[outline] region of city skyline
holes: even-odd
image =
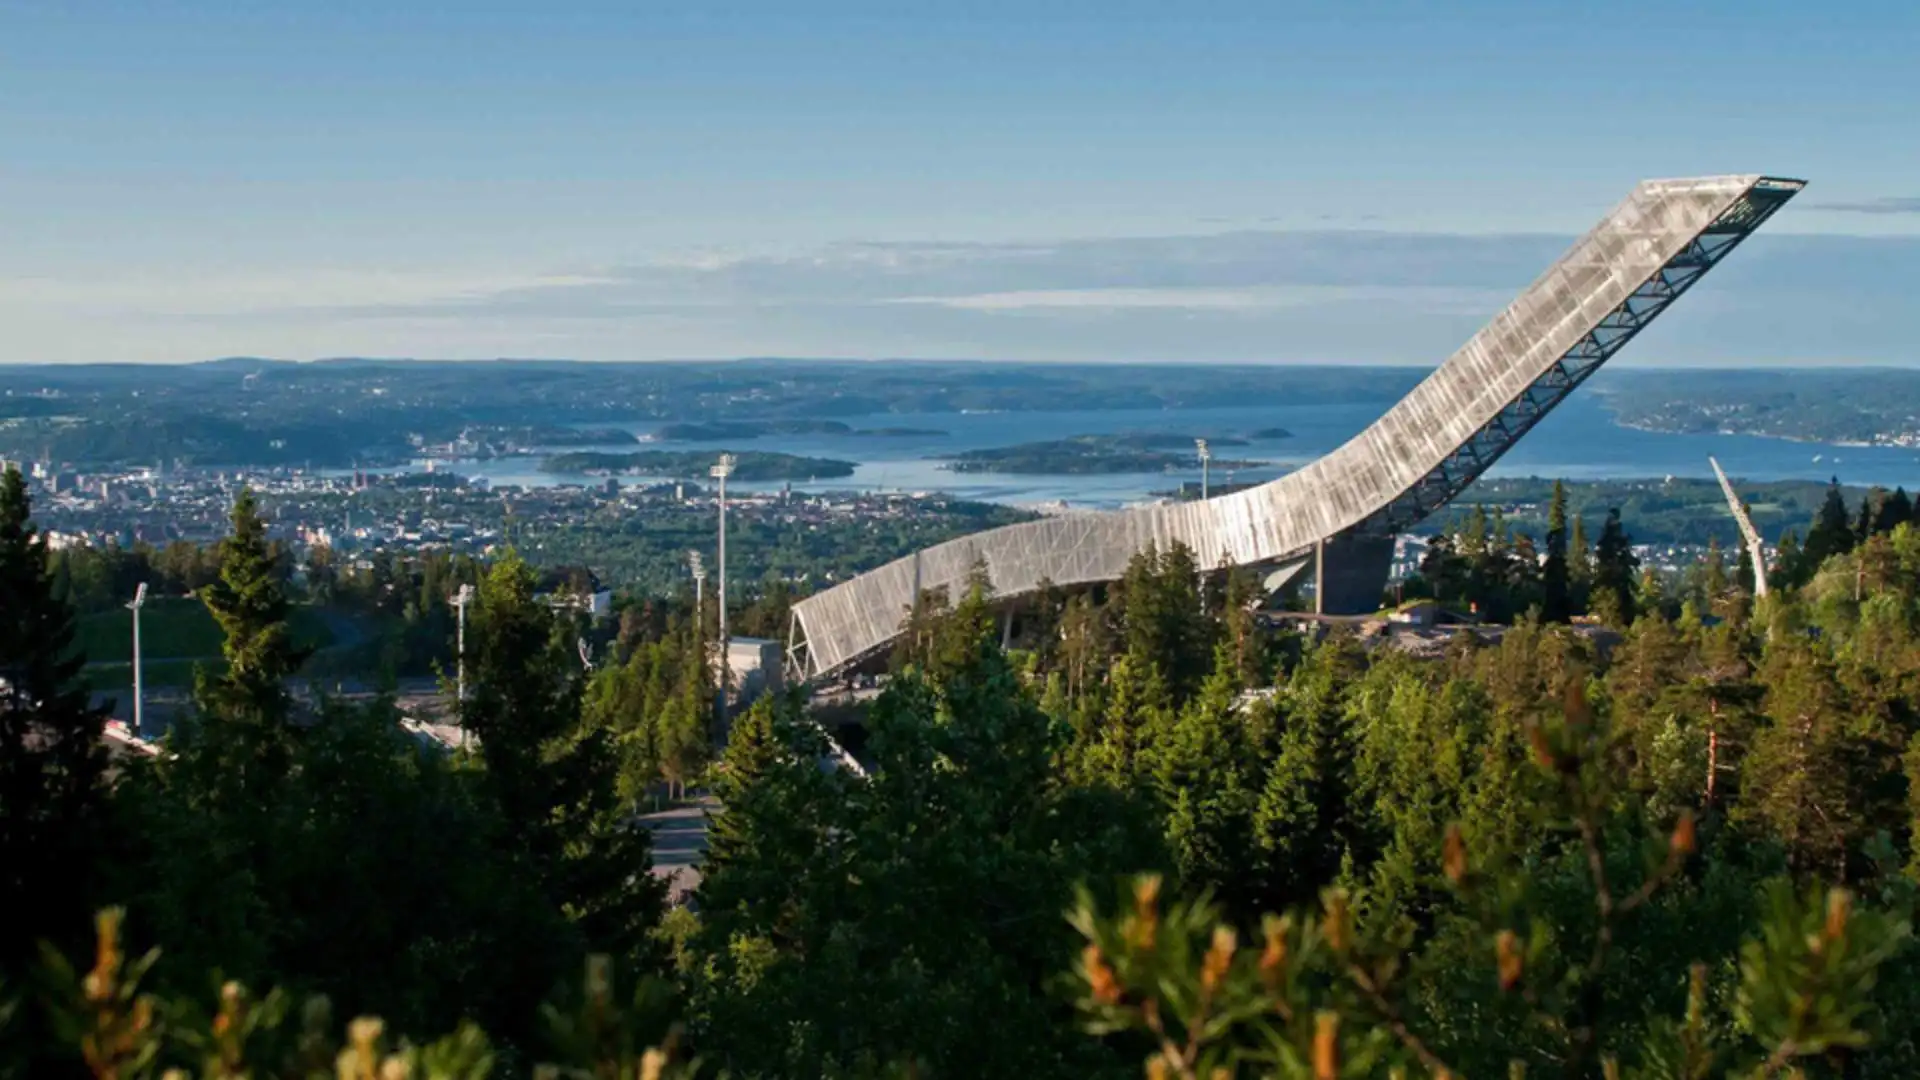
[[[1483,1],[1434,14],[1412,5],[1299,6],[985,5],[920,14],[858,3],[638,12],[613,4],[488,4],[457,13],[410,1],[389,5],[18,5],[6,17],[0,124],[12,147],[0,184],[10,218],[0,253],[0,362],[189,361],[228,355],[637,360],[777,356],[1437,364],[1583,226],[1646,176],[1765,170],[1809,178],[1810,191],[1672,321],[1653,330],[1627,364],[1910,364],[1910,289],[1920,278],[1920,152],[1903,133],[1920,81],[1903,58],[1920,14],[1880,2],[1829,12],[1765,5],[1618,5],[1586,14]]]

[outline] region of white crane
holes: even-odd
[[[1209,499],[1209,485],[1211,453],[1207,439],[1197,437],[1195,441],[1198,459],[1202,469],[1202,480],[1201,497],[1203,501]]]
[[[1736,494],[1730,481],[1715,458],[1710,456],[1709,461],[1723,490],[1731,512],[1742,534],[1754,575],[1754,591],[1756,598],[1764,598],[1767,594],[1767,589],[1764,548],[1758,533],[1745,506]]]

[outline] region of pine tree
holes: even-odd
[[[1151,543],[1131,560],[1120,589],[1122,623],[1129,655],[1141,675],[1151,666],[1164,679],[1177,705],[1196,690],[1211,668],[1214,626],[1201,609],[1197,567],[1191,549],[1177,542],[1160,552]]]
[[[1742,764],[1742,791],[1749,795],[1736,810],[1736,817],[1756,824],[1784,848],[1796,870],[1822,872],[1843,883],[1862,862],[1861,846],[1878,829],[1900,825],[1891,815],[1903,809],[1875,798],[1898,773],[1904,741],[1851,697],[1829,658],[1808,640],[1787,638],[1767,652],[1763,674],[1766,689],[1765,714],[1772,720],[1753,735],[1750,750]]]
[[[1470,510],[1465,528],[1461,533],[1459,545],[1461,554],[1470,560],[1477,562],[1487,554],[1491,545],[1489,520],[1484,504],[1475,503]]]
[[[1154,786],[1167,814],[1166,837],[1182,881],[1190,888],[1207,887],[1231,906],[1252,910],[1261,892],[1260,868],[1245,858],[1252,845],[1253,818],[1260,799],[1266,750],[1253,735],[1254,726],[1233,708],[1240,676],[1229,644],[1223,642],[1217,651],[1215,670],[1183,711],[1155,755]]]
[[[752,857],[754,839],[750,830],[750,815],[744,811],[755,792],[760,790],[766,775],[783,760],[785,749],[775,730],[778,701],[772,697],[764,697],[735,721],[711,789],[722,808],[709,819],[707,859],[714,864],[738,864]]]
[[[1657,571],[1650,567],[1641,570],[1635,593],[1635,607],[1636,616],[1641,615],[1660,616],[1664,615],[1667,600],[1664,583]]]
[[[649,936],[662,911],[666,885],[645,871],[652,861],[649,836],[630,821],[631,806],[618,798],[619,766],[608,730],[582,721],[582,671],[551,611],[534,599],[535,573],[511,551],[496,562],[482,582],[469,633],[469,699],[461,709],[462,723],[479,741],[489,788],[511,830],[507,846],[525,856],[552,901],[579,927],[590,948],[633,960],[651,959]]]
[[[1880,505],[1874,527],[1875,531],[1881,533],[1891,533],[1897,526],[1910,522],[1914,512],[1913,502],[1902,487],[1896,487],[1893,493]]]
[[[209,793],[223,792],[244,806],[285,775],[292,758],[291,697],[286,684],[309,653],[293,644],[288,623],[289,603],[280,565],[266,538],[266,528],[251,490],[242,488],[230,512],[231,534],[219,544],[220,567],[218,579],[200,592],[201,599],[223,632],[224,670],[216,674],[203,669],[197,673],[195,696],[206,738],[194,751]]]
[[[1631,541],[1622,527],[1619,509],[1610,509],[1595,551],[1592,606],[1595,612],[1611,625],[1622,628],[1630,626],[1636,617],[1635,586],[1639,560],[1632,550]]]
[[[1231,568],[1227,573],[1223,601],[1223,618],[1226,643],[1231,648],[1240,688],[1249,689],[1267,685],[1269,672],[1266,637],[1260,632],[1252,611],[1258,596],[1258,581],[1251,572]]]
[[[1728,580],[1723,551],[1720,545],[1718,535],[1710,538],[1705,560],[1703,582],[1704,598],[1710,610],[1712,605],[1717,604],[1728,590]]]
[[[1541,572],[1542,598],[1542,618],[1549,622],[1566,622],[1572,613],[1569,578],[1566,492],[1562,481],[1555,480],[1553,487],[1548,517],[1545,545],[1545,559]]]
[[[227,667],[213,685],[216,702],[224,718],[261,724],[284,723],[290,700],[285,682],[298,668],[308,652],[293,645],[288,624],[289,600],[278,562],[266,539],[266,528],[251,490],[242,489],[230,512],[232,532],[220,545],[220,572],[218,580],[202,592],[202,599],[225,635],[223,654]]]
[[[1796,588],[1804,583],[1809,575],[1806,571],[1808,559],[1795,529],[1788,529],[1783,534],[1777,546],[1774,563],[1769,567],[1770,573],[1769,586],[1784,589]],[[1750,574],[1745,583],[1751,592],[1752,580]]]
[[[1283,715],[1275,753],[1271,754],[1252,822],[1254,847],[1278,894],[1264,898],[1269,909],[1309,898],[1334,881],[1346,852],[1346,819],[1341,809],[1348,804],[1353,786],[1352,734],[1341,721],[1339,696],[1343,681],[1351,676],[1349,644],[1327,641],[1316,648],[1291,677],[1281,701]]]
[[[1572,520],[1567,554],[1570,608],[1576,613],[1584,612],[1588,609],[1594,571],[1592,553],[1586,531],[1583,515],[1575,514]]]
[[[86,930],[89,842],[94,839],[104,808],[102,730],[105,711],[92,708],[80,675],[85,658],[74,650],[75,616],[55,595],[45,537],[32,525],[26,483],[17,469],[9,467],[0,478],[0,623],[0,896],[9,926],[0,950],[0,971],[14,972],[41,937],[62,941]]]
[[[1823,502],[1805,539],[1802,554],[1805,566],[1793,572],[1796,578],[1808,580],[1829,557],[1851,550],[1854,538],[1853,524],[1842,492],[1836,477],[1831,480]]]

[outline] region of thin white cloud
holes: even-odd
[[[46,277],[0,277],[0,308],[178,316],[233,315],[366,305],[477,302],[521,288],[578,288],[612,280],[590,275],[560,275],[397,272],[374,270],[318,270],[291,274],[129,275],[118,278],[78,280]]]
[[[1879,216],[1920,214],[1920,197],[1883,197],[1864,201],[1816,203],[1810,209]]]
[[[1390,287],[1324,286],[1285,286],[1234,288],[1181,287],[1036,290],[951,296],[921,296],[896,298],[893,303],[933,305],[968,311],[1003,312],[1042,310],[1091,310],[1170,309],[1223,312],[1264,312],[1326,304],[1383,303],[1434,313],[1480,312],[1497,308],[1509,295],[1499,290],[1409,286]]]
[[[222,355],[534,356],[632,359],[777,355],[1430,363],[1446,355],[1565,249],[1566,237],[1265,230],[1190,235],[1007,243],[850,243],[776,255],[704,251],[572,273],[328,269],[280,274],[122,274],[107,282],[0,277],[0,321],[8,330],[0,361],[193,359]],[[1920,279],[1920,238],[1762,234],[1635,347],[1634,357],[1657,361],[1915,362],[1910,283]]]

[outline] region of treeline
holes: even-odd
[[[1727,511],[1723,490],[1713,478],[1665,477],[1578,480],[1564,483],[1568,517],[1586,517],[1589,539],[1595,534],[1608,509],[1618,509],[1640,541],[1658,546],[1677,545],[1703,547],[1716,537],[1729,553],[1740,541],[1737,523]],[[1498,509],[1513,530],[1543,537],[1555,479],[1483,476],[1452,501],[1450,513],[1432,522],[1434,533],[1458,532],[1475,503],[1491,515]],[[1765,481],[1737,480],[1738,488],[1761,535],[1778,540],[1791,528],[1803,534],[1835,486],[1828,482],[1787,480]],[[1868,487],[1846,486],[1839,491],[1849,506],[1883,493]]]
[[[1597,541],[1589,545],[1584,516],[1568,517],[1565,486],[1554,484],[1542,544],[1526,533],[1512,529],[1500,512],[1489,515],[1483,506],[1474,505],[1459,529],[1432,537],[1417,572],[1396,591],[1398,598],[1433,598],[1489,621],[1503,623],[1525,614],[1550,622],[1564,622],[1577,615],[1592,614],[1610,625],[1629,626],[1641,610],[1660,610],[1668,605],[1667,582],[1650,569],[1643,573],[1618,509],[1608,510]],[[1728,595],[1728,568],[1716,541],[1701,561],[1698,573],[1686,575],[1680,583],[1687,599],[1711,605]]]
[[[1184,548],[1144,551],[1111,587],[1020,598],[1009,635],[983,571],[963,596],[925,595],[908,611],[889,686],[868,711],[862,771],[825,768],[826,739],[801,698],[768,699],[732,723],[716,762],[706,616],[638,605],[589,674],[576,652],[577,625],[536,600],[536,573],[512,555],[484,568],[466,634],[468,753],[439,753],[402,734],[391,704],[301,706],[285,690],[301,659],[285,633],[287,594],[246,496],[205,599],[226,635],[226,668],[197,687],[197,710],[156,757],[106,768],[70,650],[72,609],[56,599],[16,476],[0,492],[0,589],[27,620],[0,639],[7,910],[19,912],[4,977],[54,1006],[15,1010],[0,1056],[38,1074],[83,1065],[99,1076],[147,1076],[172,1066],[211,1076],[519,1075],[550,1062],[556,1075],[929,1076],[1360,1076],[1910,1076],[1920,1069],[1920,953],[1907,939],[1920,867],[1920,530],[1904,523],[1826,558],[1805,584],[1757,602],[1729,579],[1719,620],[1637,603],[1609,652],[1579,629],[1525,616],[1493,644],[1465,634],[1436,662],[1337,635],[1317,640],[1263,629],[1248,576],[1202,570]],[[668,909],[633,811],[643,787],[705,776],[717,800],[695,908]],[[112,906],[108,947],[43,983],[29,941],[86,955],[91,910]],[[673,1003],[610,975],[586,956],[677,988]],[[780,624],[783,599],[753,617]]]
[[[1638,613],[1656,611],[1673,620],[1690,608],[1698,617],[1741,618],[1754,584],[1751,555],[1741,543],[1729,554],[1713,536],[1701,557],[1675,574],[1642,566],[1618,508],[1606,511],[1598,537],[1590,541],[1584,515],[1569,513],[1566,487],[1553,483],[1539,540],[1501,512],[1477,503],[1431,540],[1417,572],[1396,589],[1394,600],[1432,598],[1492,622],[1506,622],[1529,613],[1550,622],[1590,614],[1611,626],[1630,627]],[[1771,585],[1791,590],[1806,585],[1829,559],[1849,552],[1914,520],[1915,506],[1904,489],[1871,488],[1862,494],[1858,510],[1850,510],[1838,479],[1833,480],[1809,523],[1803,540],[1797,528],[1785,528],[1766,568]]]
[[[141,543],[125,549],[117,545],[66,547],[48,554],[56,594],[82,613],[95,613],[115,608],[130,601],[141,582],[159,594],[183,595],[205,587],[218,578],[218,556],[215,547],[177,540],[160,548]],[[279,547],[274,551],[290,566]]]

